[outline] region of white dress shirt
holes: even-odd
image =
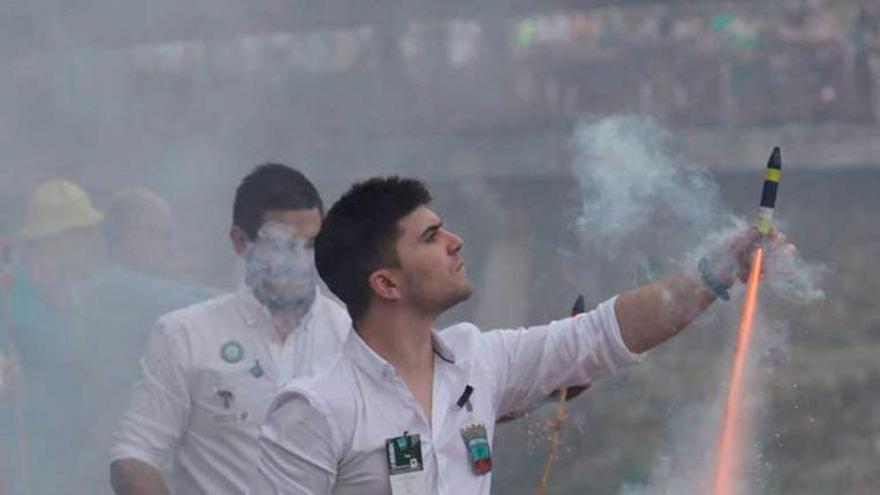
[[[319,293],[311,310],[296,329],[282,342],[269,311],[255,299],[249,289],[243,287],[237,291],[163,316],[151,335],[141,363],[141,379],[135,387],[130,402],[116,434],[111,459],[135,458],[162,470],[173,459],[173,469],[168,487],[177,495],[204,494],[216,495],[245,493],[248,480],[252,478],[259,452],[257,441],[259,427],[272,400],[285,383],[292,378],[313,373],[338,353],[351,327],[347,313],[341,306]]]
[[[496,418],[510,412],[526,409],[556,389],[584,383],[640,360],[623,343],[611,299],[588,313],[527,329],[481,332],[472,324],[459,324],[434,334],[435,359],[431,419],[428,419],[393,367],[368,347],[354,331],[350,332],[342,353],[332,366],[310,377],[289,382],[271,406],[260,436],[260,468],[249,492],[254,495],[382,495],[391,494],[385,440],[408,433],[420,435],[426,494],[489,495],[492,474],[478,475],[473,473],[460,430],[467,422],[483,422],[491,444]],[[467,384],[472,387],[471,408],[456,405]]]

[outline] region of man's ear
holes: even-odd
[[[236,225],[230,226],[229,234],[230,240],[231,240],[235,251],[238,256],[242,256],[246,248],[249,241],[249,237],[245,231]]]
[[[369,286],[377,297],[384,300],[397,300],[401,298],[402,294],[397,273],[392,269],[380,269],[373,272],[368,279]]]

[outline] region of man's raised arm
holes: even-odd
[[[662,343],[682,330],[718,297],[724,297],[736,278],[744,278],[750,265],[750,257],[759,239],[756,229],[748,229],[726,238],[691,272],[681,271],[656,282],[628,291],[601,304],[597,308],[582,315],[525,330],[486,332],[480,337],[489,346],[485,352],[496,369],[498,414],[502,415],[531,406],[557,388],[585,383],[639,361],[638,355]],[[769,240],[771,248],[789,248],[774,233]]]

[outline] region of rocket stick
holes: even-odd
[[[563,388],[559,390],[559,400],[556,413],[552,427],[550,442],[550,447],[543,472],[537,492],[537,495],[546,495],[546,491],[553,465],[556,460],[562,425],[567,415],[566,410],[566,404],[569,388]],[[585,301],[583,295],[579,295],[575,302],[570,315],[575,316],[585,312]]]

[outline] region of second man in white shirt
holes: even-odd
[[[313,373],[338,352],[351,326],[344,309],[320,293],[314,263],[314,239],[321,228],[323,209],[317,190],[300,172],[279,164],[266,164],[258,167],[243,179],[236,192],[230,236],[235,252],[244,259],[245,279],[235,292],[165,315],[152,333],[141,364],[142,374],[120,425],[112,451],[111,482],[117,495],[219,495],[244,493],[258,456],[257,431],[275,394],[292,378]],[[163,479],[161,471],[173,462],[170,478]]]

